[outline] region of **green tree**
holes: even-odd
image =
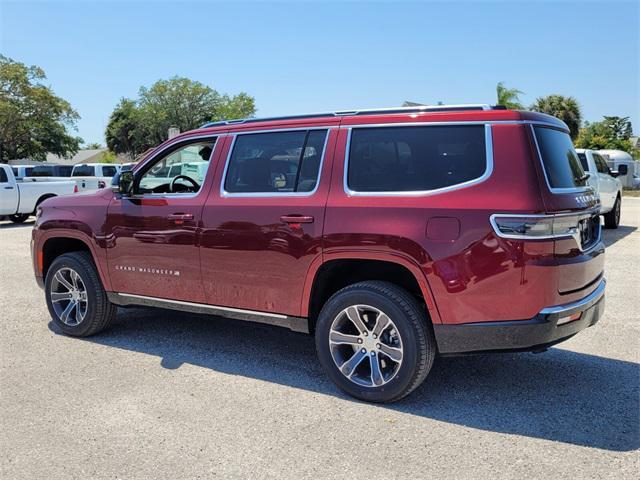
[[[0,162],[6,163],[10,159],[26,158],[44,161],[48,152],[65,157],[71,156],[77,152],[82,139],[69,133],[69,129],[75,129],[79,115],[67,101],[55,95],[50,88],[42,84],[47,79],[44,71],[36,66],[29,66],[0,55]]]
[[[83,148],[88,149],[101,149],[103,148],[102,145],[96,142],[95,142],[84,145],[83,144]]]
[[[575,143],[577,148],[602,149],[613,149],[625,151],[633,155],[634,153],[630,139],[632,132],[632,126],[629,117],[605,116],[603,121],[590,123],[586,121],[583,128],[580,129]]]
[[[568,127],[570,131],[570,135],[572,139],[576,139],[581,124],[582,116],[581,110],[579,105],[575,98],[555,94],[544,97],[537,98],[534,104],[530,108],[531,110],[555,116],[564,122]]]
[[[209,121],[243,118],[253,116],[255,112],[255,103],[253,98],[244,92],[234,96],[223,94],[199,82],[182,77],[174,77],[168,80],[159,80],[150,87],[140,87],[139,98],[135,100],[122,99],[112,113],[106,131],[107,147],[117,153],[125,153],[135,156],[160,143],[167,139],[168,129],[173,126],[177,127],[182,131],[194,129]]]
[[[519,95],[524,94],[525,93],[517,89],[512,89],[506,88],[503,82],[499,82],[496,87],[497,99],[497,105],[503,105],[510,109],[519,110],[523,110],[524,106],[519,102]]]

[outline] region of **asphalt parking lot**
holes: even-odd
[[[638,312],[640,278],[640,198],[624,198],[622,225],[617,231],[605,230],[607,290],[606,312],[600,323],[546,353],[493,355],[439,359],[426,383],[407,399],[389,406],[367,404],[347,398],[326,378],[316,360],[312,339],[280,329],[223,319],[145,309],[121,310],[113,328],[86,341],[62,336],[52,327],[42,293],[33,280],[29,254],[30,223],[20,226],[0,222],[0,297],[2,308],[0,327],[0,447],[3,479],[70,478],[297,478],[636,478],[640,467],[640,316]]]

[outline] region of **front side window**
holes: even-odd
[[[2,168],[0,168],[0,183],[7,183],[8,181],[8,177],[4,169]]]
[[[170,153],[155,160],[149,165],[144,167],[144,172],[140,178],[137,188],[137,193],[145,194],[162,193],[194,193],[199,191],[205,179],[215,143],[215,138],[202,140],[183,145]]]
[[[59,167],[59,176],[68,177],[70,177],[71,176],[72,168],[71,166],[63,166]]]
[[[358,128],[352,131],[348,159],[347,185],[350,190],[358,192],[398,192],[434,190],[464,183],[482,177],[487,169],[487,162],[485,138],[485,127],[481,125],[442,126]]]
[[[563,131],[547,127],[535,126],[534,130],[544,168],[551,188],[573,188],[586,186],[587,178],[578,156],[575,150],[569,134]]]
[[[586,172],[589,170],[587,157],[586,154],[587,153],[579,153],[577,154],[584,171]]]
[[[307,131],[292,131],[238,135],[235,140],[225,179],[224,190],[229,193],[302,193],[314,191],[318,181],[320,167],[327,130],[311,130]]]
[[[607,165],[605,160],[599,155],[597,154],[593,154],[596,165],[597,171],[600,173],[609,173],[609,169]]]

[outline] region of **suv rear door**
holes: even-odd
[[[289,130],[251,131],[237,132],[222,153],[226,161],[224,168],[219,168],[202,216],[201,256],[204,291],[208,304],[264,312],[299,316],[305,277],[312,263],[321,256],[323,224],[331,171],[331,162],[337,130],[327,127],[303,128]]]

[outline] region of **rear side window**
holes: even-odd
[[[231,193],[283,193],[312,192],[317,184],[327,130],[311,130],[307,131],[293,131],[237,135],[230,159],[224,185],[225,191]]]
[[[588,163],[588,161],[585,153],[580,153],[576,154],[578,155],[580,162],[585,172],[589,170]]]
[[[12,167],[12,171],[15,177],[19,177],[19,172],[18,168],[14,167]],[[1,174],[0,172],[0,175],[4,174],[6,177],[6,172],[5,174],[3,170]]]
[[[350,190],[360,192],[381,192],[428,191],[464,183],[482,177],[487,169],[487,162],[485,138],[485,127],[481,125],[357,128],[352,131],[349,151],[347,185]]]
[[[102,168],[102,172],[104,177],[112,177],[116,174],[117,170],[115,166],[103,166]]]
[[[72,174],[73,177],[80,176],[95,176],[94,170],[94,166],[85,165],[82,165],[74,167]]]
[[[551,188],[572,188],[581,187],[586,185],[587,177],[582,166],[568,133],[558,130],[546,127],[535,126],[534,129],[543,164],[549,184]]]

